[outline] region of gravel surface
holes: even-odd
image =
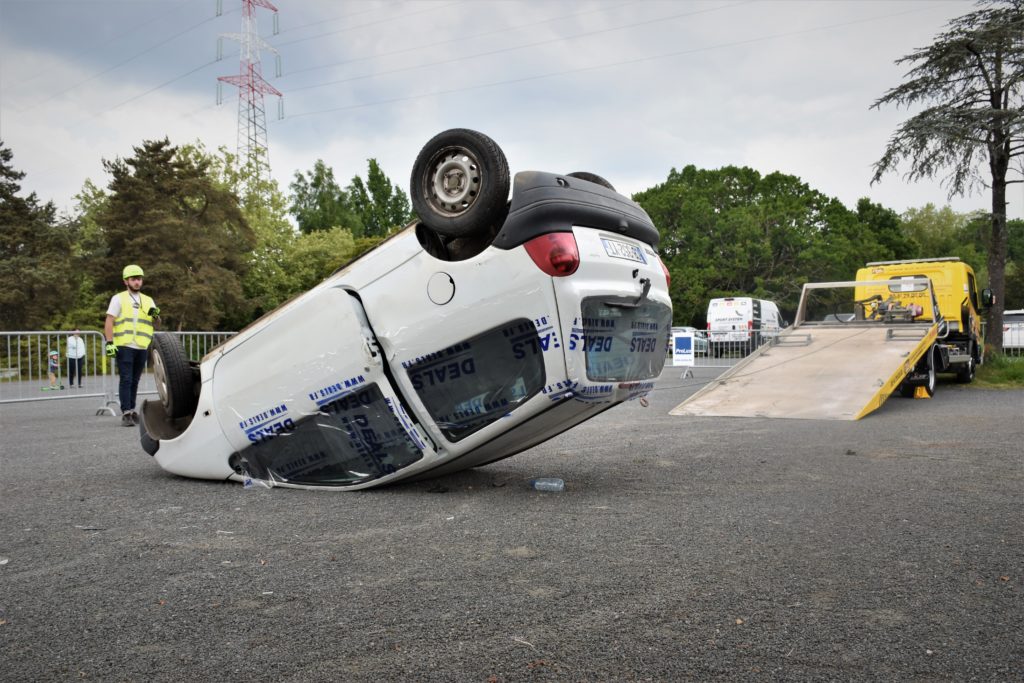
[[[691,380],[667,368],[646,408],[632,401],[517,457],[453,476],[356,494],[256,489],[166,475],[138,446],[137,431],[121,428],[117,417],[95,415],[95,398],[1,406],[0,678],[4,680],[441,681],[816,680],[1003,681],[1024,679],[1022,492],[1024,488],[1024,391],[988,391],[942,383],[933,400],[894,399],[860,422],[670,417],[668,411],[711,376],[703,369]],[[559,494],[531,491],[527,481],[536,476],[562,477],[567,489]]]

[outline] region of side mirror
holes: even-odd
[[[983,307],[987,309],[991,307],[995,302],[995,296],[990,288],[984,288],[981,293],[981,302]]]

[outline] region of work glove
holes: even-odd
[[[156,317],[160,315],[160,308],[154,305],[149,309],[148,314],[152,317]]]
[[[117,353],[117,346],[112,341],[108,341],[105,345],[105,349],[107,357],[115,357]]]

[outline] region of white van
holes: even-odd
[[[738,353],[746,355],[759,346],[766,338],[776,336],[784,324],[776,304],[772,301],[743,297],[713,298],[709,303],[707,314],[708,339],[711,353],[716,357],[726,354]]]

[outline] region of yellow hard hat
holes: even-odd
[[[141,267],[137,265],[129,265],[124,268],[123,273],[122,279],[127,279],[130,277],[143,277],[144,275],[143,271]]]

